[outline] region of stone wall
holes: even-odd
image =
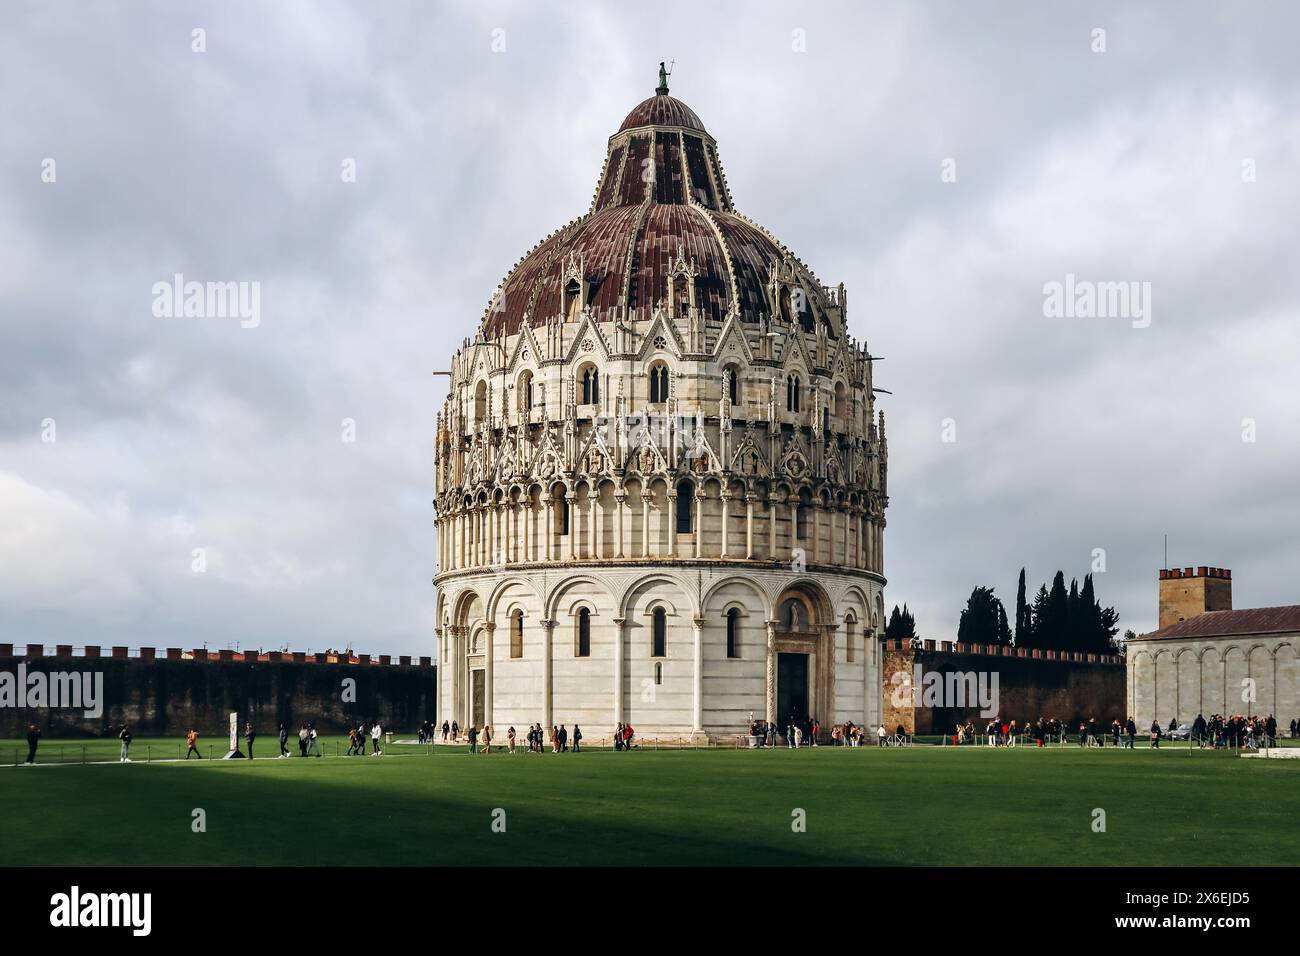
[[[1149,728],[1154,719],[1166,727],[1172,717],[1182,724],[1190,724],[1199,713],[1207,718],[1214,714],[1273,714],[1284,727],[1300,714],[1300,634],[1294,633],[1262,635],[1237,635],[1207,638],[1132,640],[1128,646],[1128,705],[1140,728]]]
[[[965,673],[984,678],[986,688],[991,689],[990,676],[996,672],[998,684],[997,716],[1020,725],[1042,718],[1058,718],[1072,728],[1091,717],[1103,724],[1125,716],[1125,669],[1122,657],[980,645],[941,645],[931,640],[882,641],[882,700],[885,726],[891,731],[901,723],[911,734],[950,734],[957,723],[971,720],[980,731],[990,718],[981,714],[979,705],[956,707],[952,698],[945,696],[940,706],[926,705],[922,689],[910,694],[915,680],[915,665],[920,664],[924,672],[943,674],[945,687],[950,683],[947,675]]]
[[[46,658],[37,646],[15,657],[12,645],[0,645],[0,673],[14,676],[0,679],[0,690],[14,687],[21,664],[27,674],[102,675],[102,715],[86,718],[82,709],[13,707],[0,696],[0,738],[23,737],[27,724],[35,721],[47,737],[113,736],[125,722],[137,736],[181,736],[193,726],[206,738],[227,736],[229,712],[238,712],[241,726],[250,719],[261,736],[271,739],[282,720],[295,738],[299,724],[312,720],[321,733],[338,733],[359,720],[377,719],[386,727],[413,732],[420,721],[436,719],[437,669],[428,658],[372,661],[368,657],[350,658],[337,655],[270,654],[170,650],[161,656],[149,647],[130,657],[126,648],[115,648],[105,657],[97,647],[88,647],[82,656],[73,656],[71,647],[59,647],[57,655]],[[355,679],[355,702],[344,702],[344,679]]]

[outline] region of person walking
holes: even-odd
[[[380,744],[381,743],[382,729],[380,722],[376,721],[371,728],[372,750],[372,756],[382,755]]]
[[[1133,717],[1130,715],[1127,720],[1125,729],[1127,738],[1126,745],[1126,749],[1134,749],[1136,733],[1136,725]]]
[[[40,736],[40,732],[36,725],[33,723],[28,725],[26,737],[28,745],[28,754],[25,762],[29,765],[34,765]]]
[[[508,753],[512,754],[515,752],[516,732],[514,726],[509,726],[507,733],[507,739]]]
[[[278,735],[280,752],[279,753],[279,758],[289,757],[290,753],[287,747],[288,733],[284,723],[282,721],[279,725],[279,731]]]
[[[202,760],[202,756],[196,746],[199,735],[195,729],[191,729],[187,735],[187,743],[188,747],[185,758],[187,761],[192,754]]]
[[[573,749],[575,753],[580,751],[580,745],[582,738],[582,734],[579,727],[576,723],[573,732]]]
[[[442,742],[447,744],[450,730],[450,726],[447,720],[444,718],[441,729]]]
[[[469,751],[472,755],[477,753],[477,746],[478,732],[475,726],[470,725],[467,736],[468,736],[468,743]]]
[[[318,758],[322,756],[319,749],[318,740],[318,734],[313,722],[308,724],[308,754]]]
[[[256,733],[251,722],[247,722],[246,725],[245,737],[248,750],[248,758],[253,759],[253,747],[256,737]]]
[[[1161,727],[1157,720],[1153,720],[1151,728],[1151,745],[1153,749],[1159,749],[1160,739],[1162,735]]]
[[[485,725],[483,732],[484,754],[490,754],[491,750],[492,730],[490,725]]]
[[[308,729],[306,724],[302,724],[298,736],[300,756],[305,758],[307,755]]]

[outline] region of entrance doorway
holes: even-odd
[[[809,655],[805,653],[778,653],[777,658],[777,720],[779,732],[783,734],[791,723],[800,724],[809,717]]]
[[[480,729],[484,726],[485,706],[485,672],[482,668],[471,671],[471,725]]]

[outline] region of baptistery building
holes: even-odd
[[[883,625],[883,537],[888,485],[884,416],[875,409],[872,355],[848,333],[845,286],[827,286],[777,238],[736,210],[713,135],[662,78],[655,95],[635,106],[610,138],[590,208],[527,251],[495,290],[473,334],[451,360],[451,390],[436,420],[436,493],[439,716],[479,727],[579,724],[588,742],[609,737],[617,723],[630,723],[639,736],[728,743],[754,720],[874,724],[881,715],[879,634]]]

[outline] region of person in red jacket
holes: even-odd
[[[187,742],[188,748],[185,759],[188,760],[192,754],[202,759],[202,755],[197,749],[197,740],[199,736],[195,729],[191,729],[187,735]]]

